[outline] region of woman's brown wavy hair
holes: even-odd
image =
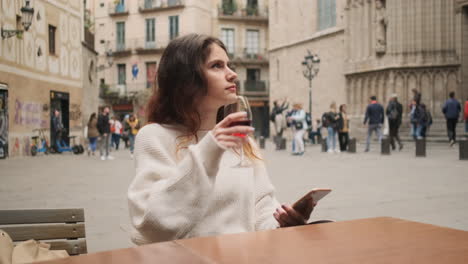
[[[198,141],[197,132],[200,128],[201,122],[201,118],[197,108],[201,98],[207,94],[207,81],[204,74],[203,66],[210,53],[210,45],[215,44],[227,51],[225,45],[218,39],[210,36],[197,34],[189,34],[184,36],[176,38],[170,42],[163,53],[158,67],[156,83],[153,93],[149,100],[147,107],[147,117],[149,123],[154,123],[172,125],[180,125],[185,128],[184,135],[180,139],[177,149],[184,147],[193,139]],[[248,143],[244,145],[245,154],[250,158],[258,158],[253,149],[252,144]],[[218,113],[223,112],[221,107]]]

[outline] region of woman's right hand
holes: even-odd
[[[248,137],[237,137],[232,134],[248,134],[254,131],[254,128],[250,126],[230,126],[233,122],[245,120],[247,117],[247,112],[235,112],[227,116],[213,128],[212,133],[215,138],[219,144],[226,148],[241,148],[244,143],[248,141]]]

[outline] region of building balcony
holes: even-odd
[[[167,43],[163,43],[158,41],[149,41],[148,42],[146,38],[142,39],[136,39],[134,40],[134,44],[135,50],[137,54],[162,54],[162,53],[167,45]]]
[[[112,101],[130,99],[134,98],[137,93],[153,87],[152,83],[144,82],[140,82],[128,81],[124,84],[101,84],[99,91],[99,97],[103,99],[111,100]]]
[[[269,95],[269,91],[265,81],[257,80],[248,80],[244,81],[244,86],[242,90],[243,94],[247,96],[262,97],[268,96]]]
[[[142,13],[146,13],[163,11],[175,9],[184,8],[185,6],[185,0],[139,0],[139,12]]]
[[[119,3],[117,3],[117,4],[112,2],[108,4],[108,12],[109,16],[113,17],[122,16],[126,16],[129,14],[128,9],[128,7]]]
[[[95,49],[95,36],[94,34],[90,32],[89,28],[84,27],[84,42],[86,45],[88,47],[93,50]]]
[[[108,42],[108,50],[109,48],[111,52],[112,50],[112,56],[115,57],[126,57],[131,55],[132,53],[132,48],[130,44],[129,43],[128,44],[129,40],[127,40],[123,42]]]
[[[264,65],[268,65],[269,63],[268,57],[268,53],[266,49],[260,49],[254,50],[256,49],[238,48],[240,49],[236,49],[233,51],[228,51],[228,55],[232,63],[236,64],[237,63],[258,64]]]
[[[218,7],[218,17],[220,20],[241,21],[255,21],[263,23],[268,23],[268,8],[266,7],[262,8],[258,7],[246,7],[238,9],[236,5],[223,5]]]

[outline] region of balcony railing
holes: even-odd
[[[185,0],[139,0],[139,11],[142,13],[150,12],[161,11],[185,7]]]
[[[228,57],[229,55],[231,61],[235,63],[238,62],[258,63],[263,64],[268,64],[268,53],[266,49],[253,49],[243,48],[239,48],[232,51],[228,51]]]
[[[254,20],[264,22],[268,22],[268,8],[266,7],[251,6],[246,6],[242,8],[237,8],[237,5],[222,5],[218,7],[218,15],[219,19],[234,20]]]
[[[167,45],[169,43],[155,40],[156,41],[149,41],[145,38],[141,39],[134,39],[133,41],[136,53],[139,54],[147,54],[162,53]]]
[[[257,80],[246,80],[248,81],[244,81],[244,87],[243,92],[246,94],[256,94],[261,95],[269,93],[265,81]]]
[[[142,54],[155,54],[162,53],[168,44],[168,40],[163,41],[159,41],[159,39],[163,39],[164,36],[157,35],[155,38],[155,41],[149,41],[145,38],[131,39],[125,39],[125,42],[108,41],[106,45],[106,49],[110,49],[112,52],[112,56],[118,57],[122,57],[129,56],[133,53]]]
[[[127,81],[127,84],[100,84],[100,91],[99,96],[104,99],[130,98],[139,92],[140,92],[149,88],[147,82],[143,82],[139,81],[140,82]]]
[[[131,45],[128,44],[126,39],[125,42],[115,42],[117,41],[112,42],[108,42],[108,50],[109,48],[112,52],[112,56],[118,57],[122,57],[131,55],[132,49]]]
[[[114,3],[112,2],[108,4],[108,10],[109,16],[124,16],[129,14],[127,5],[118,3]]]

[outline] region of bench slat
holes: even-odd
[[[51,250],[65,250],[67,251],[69,255],[74,255],[85,254],[87,253],[87,249],[86,240],[84,239],[79,239],[75,240],[62,240],[46,241],[42,241],[51,245]]]
[[[5,224],[20,224],[53,223],[69,223],[84,222],[84,209],[39,209],[17,210],[0,210],[0,225]]]
[[[0,229],[2,229],[9,234],[13,241],[22,241],[32,239],[38,240],[53,239],[66,239],[85,238],[85,227],[84,223],[79,223],[77,224],[42,224],[36,225],[14,226],[1,226],[0,224]]]

